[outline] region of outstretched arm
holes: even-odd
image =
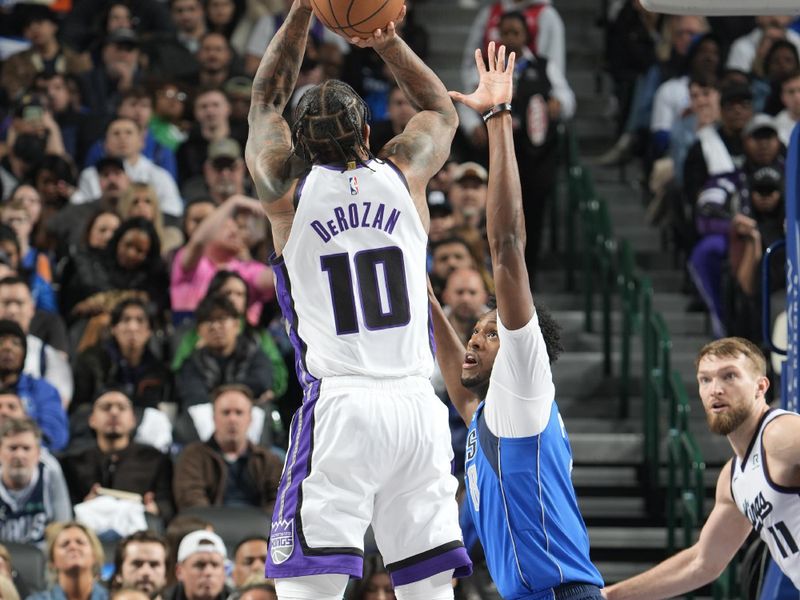
[[[311,16],[310,0],[295,0],[285,21],[268,45],[254,78],[249,116],[249,133],[245,154],[246,160],[261,200],[268,204],[272,203],[284,197],[290,189],[296,176],[288,166],[287,162],[293,153],[290,128],[282,115],[295,87],[306,46]]]
[[[445,383],[448,395],[450,400],[467,426],[469,427],[474,413],[479,403],[479,399],[461,384],[462,366],[466,350],[453,327],[447,318],[439,302],[434,293],[429,281],[428,290],[436,350],[436,358]]]
[[[390,23],[385,32],[378,29],[370,40],[351,39],[352,43],[362,47],[373,47],[387,65],[411,104],[420,111],[408,123],[403,133],[391,140],[383,149],[382,156],[391,159],[403,171],[411,186],[424,196],[424,189],[430,179],[441,167],[449,155],[451,143],[458,123],[456,111],[444,85],[438,77],[395,32],[394,23]],[[403,19],[404,11],[398,18]]]
[[[717,484],[715,505],[700,534],[698,542],[691,547],[675,555],[642,574],[604,589],[603,594],[608,600],[652,600],[677,597],[709,583],[719,576],[746,539],[751,529],[750,523],[739,511],[735,505],[730,490],[730,461],[721,471]]]
[[[487,122],[490,161],[486,215],[486,225],[495,282],[498,312],[504,326],[510,330],[517,330],[526,325],[533,316],[534,308],[525,261],[525,247],[526,239],[520,179],[514,148],[511,112],[505,111],[490,118]],[[488,69],[484,64],[481,51],[476,49],[475,58],[480,80],[477,90],[469,95],[451,92],[453,99],[460,102],[482,114],[497,105],[511,102],[513,94],[513,77],[516,54],[511,53],[506,61],[506,50],[503,45],[497,51],[493,42],[488,49]]]

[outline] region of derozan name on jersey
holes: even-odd
[[[393,233],[402,211],[392,208],[388,214],[386,206],[382,203],[377,204],[376,209],[373,202],[364,201],[359,203],[353,202],[344,207],[334,207],[333,212],[333,218],[324,223],[318,220],[311,221],[310,226],[321,239],[326,243],[336,236],[350,229],[365,228],[379,229],[389,234]]]

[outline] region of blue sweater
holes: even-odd
[[[16,385],[16,391],[23,403],[27,414],[36,421],[43,433],[43,446],[52,451],[59,451],[66,447],[69,436],[69,428],[67,416],[62,406],[58,391],[47,381],[22,373]]]

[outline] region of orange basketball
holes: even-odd
[[[327,28],[348,38],[356,37],[367,38],[377,29],[385,29],[389,22],[394,21],[399,17],[405,0],[311,0],[313,11],[316,16]]]

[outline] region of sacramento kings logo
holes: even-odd
[[[273,565],[278,565],[283,563],[291,557],[294,549],[294,519],[272,522],[270,540],[270,554]]]

